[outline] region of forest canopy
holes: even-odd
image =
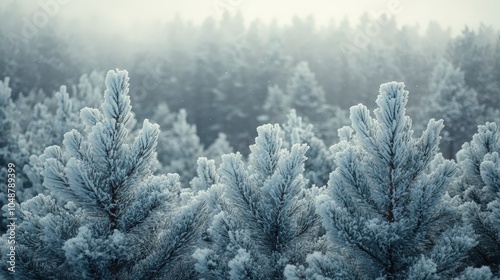
[[[29,27],[22,16],[5,17],[20,12],[12,1],[0,13],[0,177],[7,183],[0,193],[3,218],[0,224],[0,278],[5,279],[454,279],[500,279],[500,81],[500,32],[484,24],[475,30],[465,26],[458,35],[432,21],[424,28],[397,24],[395,17],[364,15],[355,26],[346,19],[319,26],[313,17],[295,17],[289,25],[256,21],[247,24],[240,13],[226,13],[197,25],[178,17],[133,41],[118,34],[90,42],[76,23],[71,32],[52,21]],[[368,32],[373,24],[379,25],[381,32]]]

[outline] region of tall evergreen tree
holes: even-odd
[[[345,139],[331,149],[335,154],[337,169],[331,173],[327,194],[317,199],[317,213],[321,215],[330,240],[344,257],[329,258],[319,254],[309,256],[309,275],[334,278],[338,275],[349,275],[355,278],[366,279],[448,279],[456,274],[468,250],[476,244],[471,228],[457,224],[459,219],[452,202],[445,194],[456,168],[452,161],[445,161],[430,172],[426,172],[438,150],[442,121],[431,120],[420,138],[412,138],[411,119],[404,114],[408,95],[402,83],[391,82],[380,86],[380,94],[377,101],[379,108],[374,111],[375,118],[371,117],[367,108],[362,105],[351,107],[352,132],[344,133]],[[293,275],[299,268],[288,266],[288,274]]]
[[[7,162],[6,155],[10,140],[12,127],[13,126],[12,121],[9,117],[9,113],[13,104],[11,98],[12,89],[9,86],[9,79],[8,77],[1,81],[0,82],[0,126],[2,133],[0,137],[0,158],[1,156],[0,165],[5,166]]]
[[[12,90],[9,85],[10,79],[7,77],[0,81],[0,166],[0,179],[7,183],[7,174],[8,164],[14,164],[19,169],[28,161],[28,153],[26,149],[27,145],[24,137],[21,133],[18,121],[15,118],[14,112],[17,110],[12,100]],[[23,197],[24,188],[23,187],[27,180],[26,176],[21,172],[17,174],[16,181],[16,199],[18,200]],[[0,190],[0,203],[2,206],[6,206],[8,201],[7,188],[6,186]],[[3,219],[0,223],[0,232],[5,232],[7,220]]]
[[[72,86],[73,94],[74,98],[73,103],[73,107],[78,111],[84,107],[88,107],[92,108],[97,107],[102,103],[102,89],[104,85],[104,81],[103,79],[104,73],[96,71],[92,71],[91,73],[80,76],[78,84]]]
[[[500,156],[500,131],[498,126],[494,123],[487,123],[478,127],[478,131],[473,137],[471,143],[465,143],[457,155],[458,163],[462,173],[459,179],[459,183],[464,185],[463,198],[467,202],[464,208],[466,220],[473,225],[474,229],[478,235],[479,245],[473,249],[471,253],[472,259],[475,265],[489,265],[495,273],[497,277],[500,277]]]
[[[5,168],[8,162],[12,162],[19,166],[25,163],[27,156],[25,149],[27,145],[24,145],[24,138],[21,134],[21,129],[17,120],[16,119],[16,107],[12,99],[12,89],[9,85],[10,79],[11,78],[7,77],[0,81],[0,128],[1,132],[0,139],[0,168]]]
[[[180,174],[183,186],[187,186],[188,182],[196,176],[196,164],[198,158],[204,156],[215,161],[217,165],[221,163],[221,156],[225,154],[231,153],[233,149],[227,140],[225,133],[220,133],[213,143],[205,150],[197,134],[197,126],[187,123],[187,115],[185,110],[183,109],[176,115],[169,112],[167,105],[160,105],[155,115],[159,120],[160,118],[167,129],[159,135],[159,160],[166,172],[174,172]]]
[[[284,123],[286,120],[286,116],[291,108],[291,100],[290,96],[286,95],[280,87],[275,85],[268,87],[268,94],[263,106],[264,111],[265,115],[259,116],[259,120],[265,122],[271,122]]]
[[[285,93],[278,85],[269,86],[268,90],[268,94],[263,107],[265,114],[258,117],[259,121],[284,123],[287,119],[288,112],[293,109],[308,122],[314,124],[314,134],[320,139],[333,141],[337,136],[336,131],[348,122],[347,114],[340,107],[331,105],[326,103],[325,94],[324,90],[319,86],[314,73],[310,70],[307,62],[300,62],[293,70],[292,74],[288,80]]]
[[[175,122],[172,124],[172,128],[163,133],[159,141],[159,154],[158,159],[163,164],[165,172],[178,173],[181,177],[181,181],[185,187],[191,179],[195,177],[196,173],[196,160],[203,155],[203,147],[197,134],[196,126],[192,125],[187,122],[187,113],[183,108],[177,115]]]
[[[205,157],[200,157],[197,161],[197,175],[190,183],[191,187],[194,191],[205,190],[209,189],[211,186],[219,183],[219,175],[217,174],[217,170],[214,159],[208,159]]]
[[[221,210],[215,217],[208,231],[210,240],[209,247],[198,249],[193,256],[197,260],[196,269],[202,279],[282,279],[285,263],[302,262],[306,252],[312,252],[316,246],[315,240],[318,233],[319,217],[315,215],[312,199],[319,189],[304,189],[303,167],[307,145],[293,145],[290,151],[282,148],[282,141],[279,136],[280,130],[278,125],[265,125],[258,128],[258,136],[255,144],[250,147],[251,152],[248,165],[246,168],[239,154],[223,155],[223,163],[219,169],[220,180],[223,191],[223,201],[220,206]]]
[[[40,195],[22,204],[20,210],[24,218],[18,228],[19,235],[17,247],[22,257],[24,253],[28,257],[19,259],[19,279],[75,278],[80,279],[192,279],[191,248],[198,239],[199,230],[203,222],[204,202],[196,197],[187,205],[180,205],[180,187],[178,175],[153,176],[152,164],[156,155],[156,142],[159,132],[158,126],[146,120],[134,140],[130,142],[127,136],[130,132],[129,123],[133,118],[128,93],[128,76],[126,71],[109,71],[106,77],[106,88],[102,110],[85,108],[81,113],[82,120],[87,127],[83,134],[75,130],[66,133],[62,147],[52,146],[46,149],[44,155],[45,166],[43,172],[44,186],[52,192],[50,196]]]
[[[464,74],[459,68],[455,68],[452,64],[443,59],[434,68],[429,88],[431,94],[429,98],[432,102],[426,102],[427,106],[423,108],[422,113],[427,117],[443,118],[445,127],[443,128],[444,136],[442,147],[443,153],[446,158],[453,158],[461,145],[470,139],[478,124],[483,123],[485,116],[485,107],[479,104],[477,92],[473,89],[468,88],[464,79]]]
[[[40,173],[43,169],[44,164],[41,155],[46,147],[58,144],[63,140],[64,133],[73,129],[80,129],[84,127],[78,121],[78,111],[74,107],[74,102],[79,103],[84,100],[79,100],[74,97],[70,97],[64,84],[46,103],[37,103],[34,107],[32,120],[27,127],[25,132],[26,144],[26,149],[30,159],[21,167],[25,176],[29,179],[24,185],[22,195],[19,197],[21,202],[33,197],[40,193],[46,192],[42,185],[43,179]],[[55,114],[50,112],[51,104],[56,106]]]
[[[218,137],[217,138],[203,153],[207,158],[215,160],[214,161],[217,166],[221,164],[222,162],[222,155],[232,153],[233,149],[229,142],[228,143],[227,137],[225,133],[219,133]]]
[[[309,180],[310,185],[314,184],[319,187],[326,186],[329,179],[329,174],[334,168],[334,160],[332,154],[322,140],[315,136],[313,129],[313,125],[306,123],[301,117],[297,116],[296,112],[293,108],[289,113],[287,122],[283,126],[283,131],[285,135],[284,139],[292,144],[307,144],[309,148],[306,154],[307,160],[304,164],[304,177]]]
[[[171,129],[173,124],[175,123],[175,120],[177,116],[178,115],[173,112],[172,113],[167,103],[163,102],[157,105],[154,111],[154,115],[151,119],[153,120],[160,125],[162,131],[167,131]]]
[[[296,109],[298,114],[308,118],[312,123],[319,121],[321,117],[322,110],[324,110],[325,102],[325,93],[322,87],[319,86],[314,74],[310,69],[308,63],[303,61],[298,64],[294,69],[294,71],[287,83],[287,93],[291,101],[291,106]]]
[[[447,57],[455,66],[459,67],[465,74],[464,78],[467,85],[477,91],[480,104],[484,105],[488,108],[498,108],[500,103],[498,96],[500,89],[500,85],[497,77],[498,73],[494,71],[495,69],[496,56],[494,41],[498,36],[487,27],[482,24],[477,31],[472,30],[467,27],[463,30],[461,36],[457,37],[448,44]]]
[[[70,98],[67,88],[63,84],[54,95],[53,100],[46,103],[39,103],[35,105],[33,120],[27,127],[26,136],[30,149],[30,154],[40,155],[46,147],[60,143],[63,139],[64,133],[73,129],[79,129],[83,126],[78,121],[78,111],[73,108],[74,104],[75,98]],[[50,113],[49,103],[55,103],[56,107],[56,113]]]

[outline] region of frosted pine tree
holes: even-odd
[[[300,116],[314,125],[314,131],[316,136],[324,140],[333,141],[337,136],[336,131],[343,126],[348,124],[347,113],[336,106],[329,105],[326,101],[324,89],[318,83],[313,72],[309,68],[308,63],[303,61],[298,64],[294,69],[292,74],[287,83],[286,90],[286,96],[291,108],[295,109]]]
[[[187,116],[186,112],[183,108],[178,114],[177,117],[170,130],[166,131],[160,136],[159,145],[159,154],[158,159],[163,165],[166,172],[178,173],[180,175],[183,186],[187,186],[189,181],[196,176],[196,162],[199,157],[203,155],[203,147],[197,134],[196,133],[196,125],[190,125],[187,121]]]
[[[2,279],[17,279],[21,280],[38,279],[85,279],[79,272],[67,262],[63,248],[66,241],[76,236],[78,229],[82,224],[82,214],[80,210],[74,208],[74,205],[69,204],[65,207],[61,205],[52,197],[40,194],[23,203],[17,209],[16,248],[16,268],[15,273],[8,272],[5,265],[8,264],[4,258],[8,253],[10,244],[7,243],[7,235],[2,236],[2,241],[0,244],[1,258],[0,271],[0,277],[4,272]]]
[[[166,104],[161,104],[154,115],[168,128],[159,135],[159,159],[166,172],[173,172],[178,173],[184,186],[196,176],[196,171],[197,159],[203,156],[214,160],[217,165],[221,163],[221,155],[230,153],[234,150],[229,143],[224,133],[220,133],[213,143],[205,150],[204,150],[197,133],[196,125],[192,125],[187,122],[187,113],[183,108],[177,115],[171,114]]]
[[[302,174],[307,145],[293,145],[290,150],[282,149],[279,125],[265,125],[258,128],[258,136],[254,145],[250,146],[251,153],[249,157],[248,167],[244,165],[240,153],[223,156],[223,163],[218,170],[223,194],[220,212],[215,215],[213,222],[208,231],[210,241],[208,247],[198,249],[193,256],[197,260],[196,269],[202,279],[282,279],[284,266],[288,263],[302,262],[307,252],[312,252],[318,246],[315,242],[318,232],[319,218],[314,212],[312,197],[318,193],[317,189],[304,189],[305,181]]]
[[[103,73],[96,71],[94,71],[89,74],[83,74],[80,78],[78,84],[72,86],[73,94],[74,98],[73,105],[75,109],[79,110],[85,107],[98,107],[102,102],[102,88],[104,84]]]
[[[462,184],[464,189],[463,196],[467,206],[464,208],[466,220],[473,225],[474,229],[478,235],[479,245],[473,249],[471,253],[472,259],[475,265],[489,265],[495,273],[497,277],[500,277],[500,160],[500,131],[498,126],[494,123],[487,123],[478,127],[478,131],[473,137],[471,143],[465,143],[457,154],[457,158],[462,174],[458,181]]]
[[[432,94],[429,98],[433,102],[426,102],[423,113],[426,118],[429,117],[443,118],[445,127],[443,128],[444,136],[442,145],[445,158],[454,158],[455,154],[463,143],[470,140],[470,136],[474,133],[478,124],[482,123],[485,117],[484,110],[484,106],[480,106],[478,100],[478,95],[475,90],[467,87],[464,78],[464,73],[460,69],[455,67],[448,61],[442,59],[436,66],[433,71],[429,89]]]
[[[171,129],[173,124],[174,124],[177,114],[173,113],[170,109],[167,103],[163,102],[159,103],[154,111],[154,115],[151,119],[158,123],[162,129],[162,131],[167,131]]]
[[[19,268],[23,279],[31,279],[34,274],[44,279],[66,275],[78,279],[192,279],[192,247],[197,240],[203,222],[204,202],[196,197],[188,205],[180,205],[180,187],[178,175],[154,176],[152,165],[156,156],[156,143],[159,132],[158,126],[145,120],[142,127],[133,141],[127,136],[130,132],[128,125],[132,118],[128,87],[128,75],[126,71],[109,71],[106,77],[106,88],[102,110],[85,108],[80,113],[86,128],[84,133],[73,130],[65,134],[62,146],[51,146],[45,150],[45,166],[43,171],[44,185],[52,194],[48,197],[41,195],[21,205],[25,218],[19,227],[19,250],[32,252],[29,258],[19,259]]]
[[[197,176],[192,179],[190,183],[191,187],[194,191],[205,190],[209,189],[212,185],[215,185],[219,183],[219,175],[217,174],[217,170],[216,165],[214,160],[210,159],[210,160],[205,157],[200,157],[197,161]]]
[[[293,108],[287,116],[287,122],[283,125],[284,129],[283,130],[285,135],[284,139],[288,140],[292,144],[307,144],[309,148],[306,154],[307,160],[304,164],[304,177],[309,180],[310,185],[314,184],[319,187],[326,186],[329,179],[329,174],[334,168],[334,161],[332,153],[328,149],[322,140],[315,136],[313,129],[313,125],[306,123],[301,117],[297,116],[296,112]]]
[[[60,86],[58,91],[51,97],[34,105],[33,115],[31,116],[31,120],[26,129],[26,136],[30,149],[30,155],[40,155],[46,147],[60,143],[62,141],[64,133],[73,129],[81,130],[84,126],[79,121],[80,110],[87,106],[95,107],[102,103],[102,92],[101,88],[102,78],[97,77],[98,73],[93,72],[89,75],[82,75],[78,84],[70,87],[74,91],[71,95],[65,85]],[[131,119],[130,126],[135,125],[135,120]]]
[[[0,168],[5,168],[8,162],[12,162],[21,167],[27,160],[28,155],[26,150],[27,146],[25,142],[25,138],[22,134],[22,130],[19,123],[17,112],[17,108],[12,99],[12,90],[9,85],[10,79],[11,78],[7,77],[0,81],[0,128],[1,132],[0,137]]]
[[[10,162],[15,165],[17,170],[20,171],[23,165],[27,162],[28,158],[27,143],[26,145],[25,137],[22,135],[18,121],[15,116],[16,108],[12,99],[12,90],[9,85],[10,80],[7,76],[3,81],[0,79],[0,165],[0,178],[4,183],[5,187],[0,190],[0,204],[2,207],[7,205],[7,189],[6,185],[7,179],[7,167]],[[20,172],[16,174],[16,195],[18,200],[23,198],[24,189],[27,179],[23,173]],[[6,231],[6,219],[2,219],[0,223],[0,232],[3,233]],[[7,212],[2,210],[2,214]]]
[[[2,132],[0,136],[0,157],[2,166],[5,166],[7,162],[6,156],[11,141],[10,139],[12,131],[11,131],[13,126],[12,121],[9,117],[9,114],[12,110],[13,104],[11,98],[12,89],[9,86],[9,79],[8,77],[1,81],[0,82],[0,128]]]
[[[302,116],[307,116],[309,120],[314,122],[318,120],[315,115],[319,114],[326,104],[324,91],[318,84],[314,74],[310,69],[307,62],[300,62],[295,68],[293,73],[287,83],[287,92],[293,108],[296,109],[298,114]]]
[[[233,152],[233,148],[230,144],[225,133],[219,133],[217,138],[215,140],[203,153],[207,158],[215,160],[214,161],[217,166],[221,164],[222,162],[222,155],[231,153]]]
[[[430,120],[426,129],[420,138],[412,138],[411,119],[404,114],[408,95],[402,83],[391,82],[381,85],[377,103],[379,108],[374,111],[375,118],[371,117],[367,108],[362,105],[351,107],[352,130],[344,129],[342,133],[344,140],[331,149],[335,154],[337,169],[331,173],[327,194],[317,199],[317,213],[321,215],[330,241],[339,248],[340,257],[334,259],[311,254],[309,275],[319,275],[332,278],[346,274],[364,279],[448,279],[456,274],[468,250],[476,244],[471,227],[458,225],[459,217],[455,210],[453,201],[446,196],[446,190],[456,171],[456,165],[451,161],[445,161],[430,172],[425,171],[438,153],[439,134],[443,126],[441,121]],[[294,275],[298,268],[288,267],[288,275]]]
[[[77,99],[71,98],[67,90],[66,86],[63,85],[55,95],[44,103],[37,103],[34,107],[32,119],[26,130],[25,136],[29,155],[29,161],[22,167],[23,173],[29,178],[29,182],[25,187],[21,202],[35,196],[39,193],[43,193],[44,189],[42,185],[42,177],[40,173],[43,169],[43,161],[39,158],[46,147],[60,143],[63,139],[64,134],[72,129],[81,129],[83,127],[78,120],[79,116],[78,112],[74,107],[74,103]],[[56,107],[55,114],[50,112],[50,106],[52,102]]]
[[[268,93],[263,108],[266,115],[259,116],[259,120],[265,122],[271,122],[282,123],[286,121],[286,116],[288,112],[291,108],[291,100],[289,96],[285,94],[281,88],[278,85],[268,86]]]

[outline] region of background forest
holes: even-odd
[[[109,34],[88,42],[84,23],[49,20],[42,25],[22,14],[17,1],[0,8],[0,178],[7,178],[9,162],[16,165],[16,207],[19,217],[16,233],[17,275],[7,272],[8,233],[1,244],[3,277],[17,279],[426,279],[499,279],[500,270],[500,133],[495,123],[500,121],[500,31],[484,24],[473,30],[466,26],[455,36],[448,27],[432,21],[424,26],[399,25],[394,17],[363,15],[355,25],[339,18],[326,25],[316,25],[314,16],[293,18],[291,25],[253,21],[247,25],[241,13],[225,13],[196,24],[177,16],[166,24],[152,24],[131,37]],[[5,218],[8,198],[4,187],[0,199]],[[6,219],[0,225],[1,233],[8,232]]]

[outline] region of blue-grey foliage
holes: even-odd
[[[442,146],[445,157],[449,158],[453,158],[460,147],[464,142],[469,141],[478,124],[482,123],[485,118],[485,107],[480,105],[478,99],[478,93],[473,89],[467,87],[464,78],[464,73],[460,69],[455,67],[448,61],[442,59],[435,67],[432,73],[429,89],[432,93],[430,97],[430,101],[421,111],[427,118],[431,117],[442,118],[445,126],[443,130],[444,137]]]
[[[333,275],[345,275],[345,268],[353,269],[349,275],[359,275],[361,279],[448,279],[456,274],[468,250],[476,244],[471,227],[461,226],[452,200],[445,195],[448,186],[456,171],[455,162],[444,161],[429,172],[425,171],[438,153],[439,133],[443,126],[441,121],[431,120],[420,138],[412,138],[411,119],[404,114],[408,95],[402,83],[391,82],[381,85],[374,119],[364,105],[351,107],[352,129],[341,130],[344,140],[331,148],[335,155],[337,169],[331,173],[327,194],[317,199],[317,212],[321,215],[330,241],[342,249],[339,259],[325,258],[327,269],[320,266],[309,274],[315,273],[333,279]]]
[[[292,144],[307,144],[309,148],[306,154],[307,158],[304,164],[305,169],[304,174],[305,178],[309,180],[309,184],[321,187],[326,186],[329,179],[329,174],[334,168],[334,161],[332,153],[328,149],[323,140],[315,136],[313,129],[313,125],[303,121],[301,117],[297,116],[296,112],[293,108],[287,116],[287,122],[283,125],[284,139]]]
[[[337,140],[337,130],[348,123],[347,113],[337,106],[332,106],[326,102],[325,93],[323,89],[318,83],[313,72],[311,71],[307,62],[302,61],[294,68],[286,85],[286,91],[281,90],[278,85],[268,86],[268,95],[263,107],[266,114],[258,118],[263,121],[283,123],[288,119],[287,115],[291,109],[296,110],[297,114],[303,118],[306,122],[314,124],[314,134],[320,139],[331,141],[330,143]]]
[[[219,176],[217,173],[217,169],[214,160],[210,159],[210,160],[205,157],[200,157],[197,161],[197,176],[192,179],[190,183],[191,187],[194,191],[205,190],[209,189],[212,185],[216,185],[219,181]]]
[[[485,123],[487,124],[478,126],[478,131],[473,137],[471,143],[465,143],[457,155],[458,164],[463,174],[459,179],[463,189],[463,196],[466,203],[464,210],[464,214],[466,221],[472,224],[475,231],[478,235],[479,245],[471,252],[472,260],[476,265],[489,265],[498,278],[500,274],[500,159],[500,133],[499,128],[496,123]]]
[[[0,81],[0,177],[3,183],[3,186],[0,190],[0,204],[2,207],[7,205],[7,170],[8,164],[15,164],[17,172],[18,171],[22,170],[22,166],[28,161],[28,153],[25,138],[20,132],[20,125],[15,115],[17,109],[12,99],[12,89],[9,84],[11,79],[7,77]],[[22,199],[25,193],[22,186],[26,183],[27,179],[22,172],[16,174],[16,194],[17,200]],[[2,219],[0,222],[0,232],[4,233],[6,229],[6,219]],[[1,209],[3,215],[7,211],[2,210]]]
[[[202,279],[282,279],[285,265],[289,263],[302,263],[307,252],[312,252],[314,248],[321,247],[316,242],[318,232],[319,218],[314,212],[312,196],[319,192],[318,188],[304,189],[306,181],[303,177],[305,154],[308,148],[305,144],[294,144],[289,151],[282,148],[282,141],[279,136],[280,130],[278,125],[265,125],[258,128],[258,136],[254,145],[250,146],[250,153],[248,165],[244,164],[240,153],[223,156],[223,162],[219,170],[220,182],[224,199],[220,205],[221,211],[215,215],[212,225],[208,230],[210,241],[207,247],[198,249],[193,256],[197,260],[196,269]]]
[[[224,133],[220,133],[213,143],[206,149],[202,145],[196,131],[196,126],[192,125],[187,122],[187,112],[183,109],[179,111],[174,121],[171,116],[166,119],[172,120],[171,127],[160,134],[159,143],[159,158],[160,162],[164,167],[164,171],[178,173],[184,186],[186,186],[196,175],[196,169],[197,159],[202,156],[214,159],[216,164],[221,164],[221,155],[233,152],[233,150]],[[158,108],[168,108],[165,105]]]
[[[162,133],[161,138],[160,154],[159,159],[164,166],[166,172],[178,173],[181,177],[181,180],[185,186],[196,174],[196,162],[198,157],[202,156],[203,151],[203,147],[197,134],[196,133],[196,126],[192,125],[187,122],[187,114],[185,110],[180,110],[175,121],[172,125],[172,128]]]
[[[230,144],[227,139],[227,135],[224,133],[219,133],[218,136],[212,144],[206,149],[203,151],[204,156],[210,159],[213,159],[215,163],[218,167],[222,162],[222,155],[233,153],[233,148]]]
[[[204,201],[194,196],[189,204],[181,205],[179,176],[175,174],[157,176],[153,173],[159,127],[146,120],[134,139],[130,141],[130,123],[133,119],[128,91],[128,75],[126,71],[109,71],[106,77],[106,89],[101,110],[86,108],[81,111],[81,118],[86,127],[83,132],[72,130],[64,135],[63,146],[49,146],[44,153],[43,185],[50,191],[50,196],[40,195],[22,204],[20,210],[24,216],[18,230],[20,236],[17,248],[23,257],[18,260],[19,272],[16,276],[20,279],[72,278],[77,279],[192,279],[194,270],[190,256],[204,220]]]

